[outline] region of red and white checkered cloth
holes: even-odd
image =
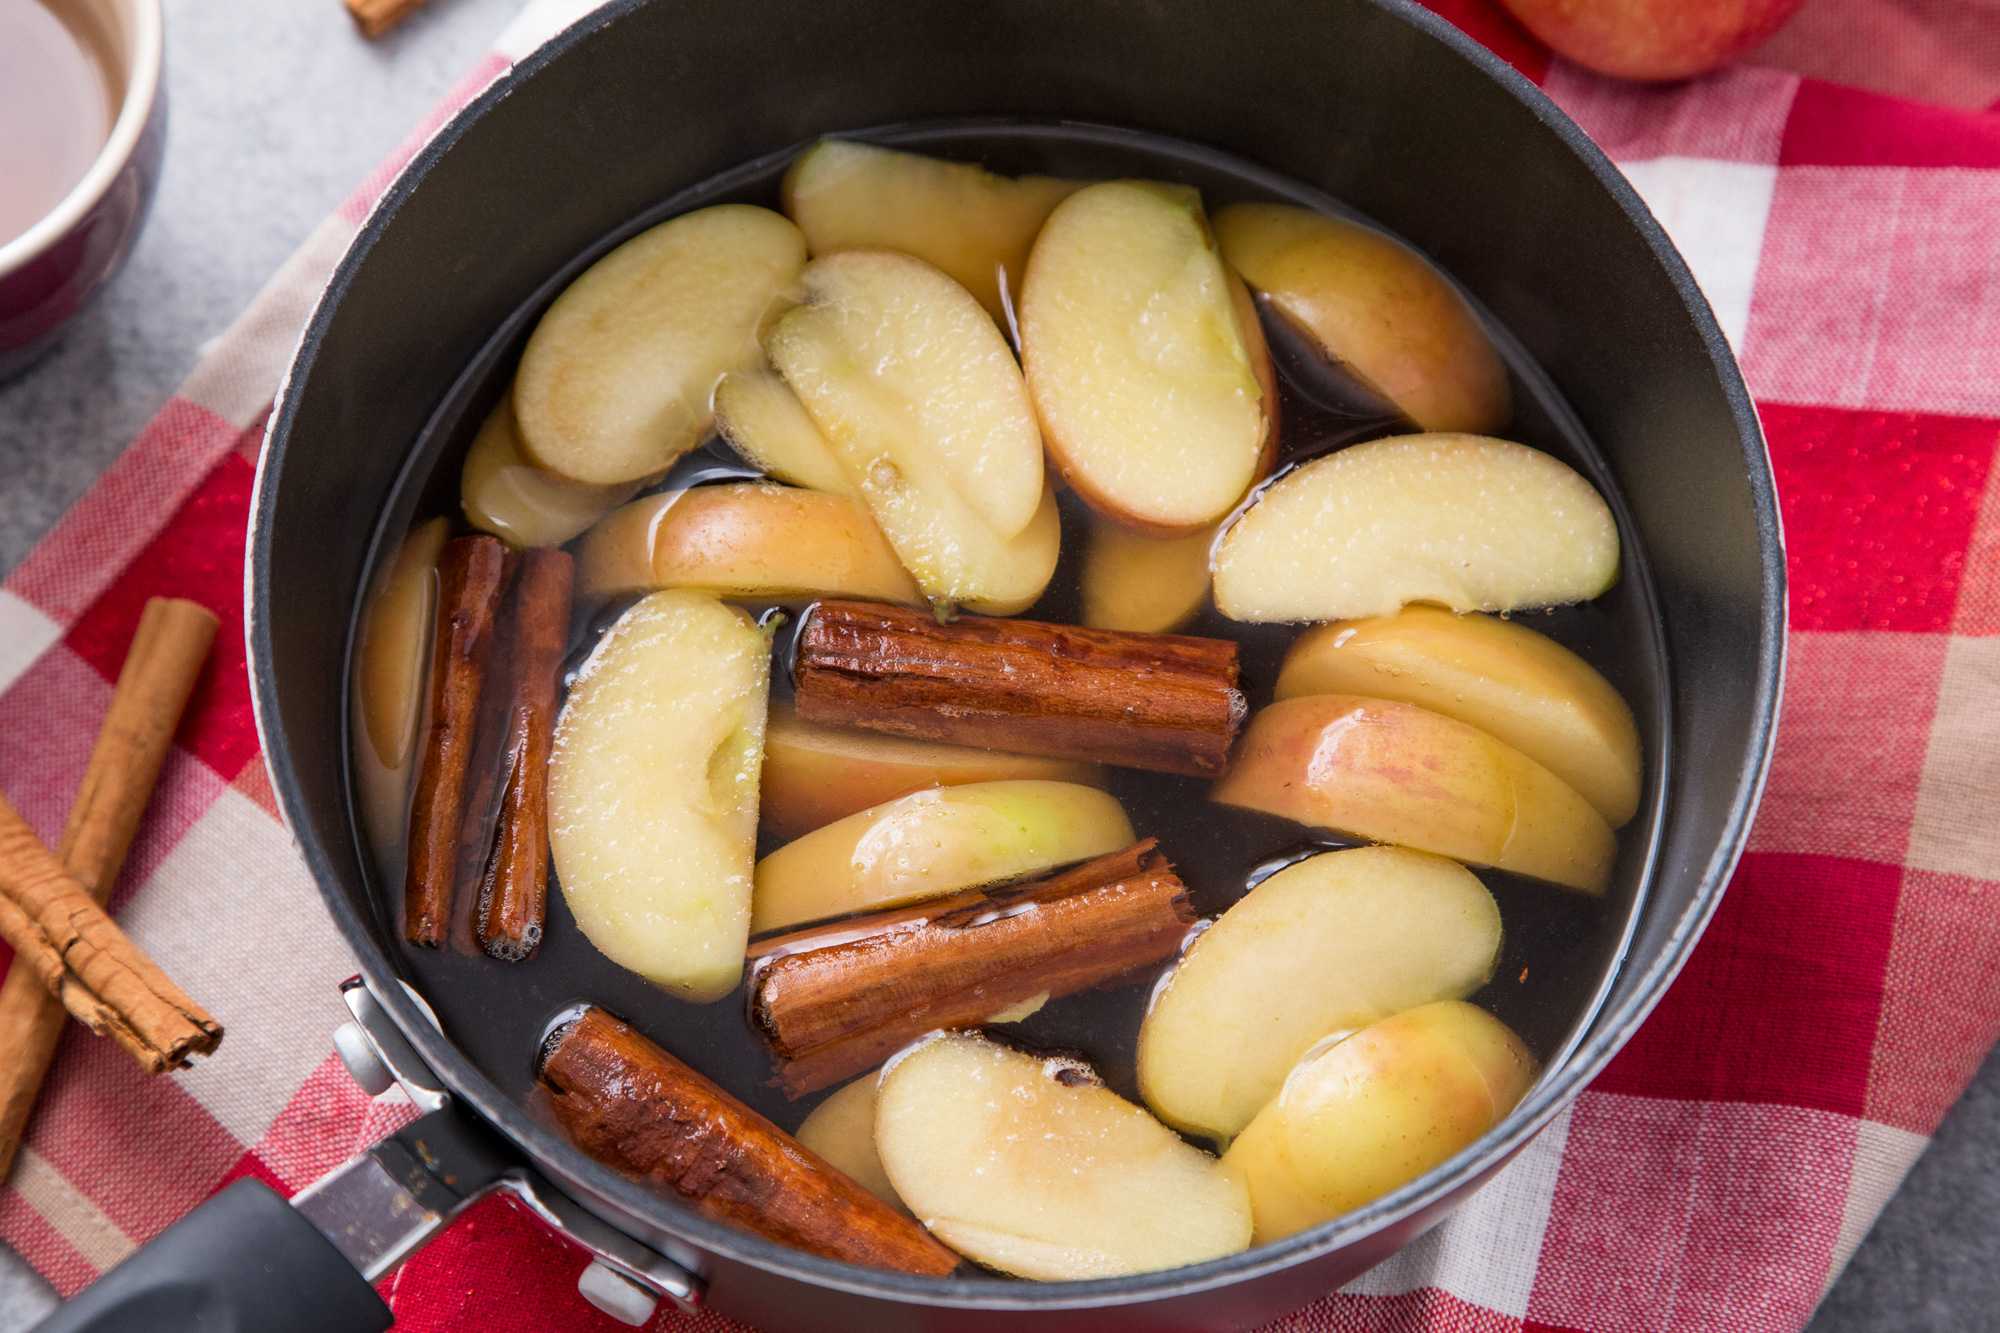
[[[1507,1171],[1451,1218],[1375,1271],[1278,1325],[1285,1330],[1798,1330],[2000,1034],[2000,327],[2000,120],[1747,66],[1668,88],[1617,84],[1552,58],[1488,0],[1433,0],[1435,7],[1539,81],[1623,167],[1685,253],[1742,361],[1769,435],[1790,548],[1792,646],[1780,743],[1748,855],[1688,968],[1626,1051]],[[365,1099],[330,1054],[338,981],[354,969],[277,817],[252,728],[241,631],[241,546],[262,419],[313,297],[379,192],[435,125],[590,0],[537,0],[423,128],[295,256],[123,456],[0,589],[0,786],[46,838],[58,833],[143,601],[157,592],[196,598],[217,611],[225,627],[114,900],[121,923],[229,1027],[224,1057],[160,1080],[72,1026],[0,1204],[0,1235],[69,1294],[228,1181],[246,1173],[293,1192],[411,1113],[406,1102]],[[616,1329],[575,1295],[578,1255],[502,1202],[479,1206],[384,1286],[403,1330]],[[1852,48],[1773,44],[1793,67],[1867,70],[1877,86],[1938,86],[1973,106],[2000,53],[1940,39],[1993,0],[1809,0],[1802,20]],[[655,1329],[730,1328],[728,1320],[659,1315]],[[1833,9],[1866,15],[1845,28],[1823,21]]]

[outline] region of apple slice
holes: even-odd
[[[396,867],[403,863],[415,742],[429,676],[430,643],[436,595],[436,564],[450,530],[447,519],[437,518],[411,529],[371,596],[364,617],[354,685],[355,770],[368,842],[382,867]]]
[[[593,598],[664,587],[699,588],[725,596],[765,601],[803,600],[821,596],[852,597],[922,607],[923,597],[862,505],[843,496],[760,483],[741,483],[699,487],[642,498],[608,515],[587,534],[578,554],[578,597]]]
[[[630,482],[601,486],[572,480],[531,464],[519,449],[510,390],[486,417],[474,439],[461,472],[461,506],[468,522],[476,529],[501,538],[514,548],[561,545],[578,536],[604,515],[631,498],[640,483]]]
[[[1497,1125],[1524,1098],[1540,1070],[1521,1039],[1491,1015],[1463,1001],[1447,1000],[1410,1010],[1315,1047],[1291,1070],[1279,1095],[1266,1105],[1223,1156],[1223,1166],[1240,1170],[1249,1184],[1257,1244],[1273,1242],[1357,1209],[1446,1162]]]
[[[1561,461],[1520,444],[1464,434],[1425,434],[1370,441],[1310,462],[1276,480],[1222,535],[1214,560],[1214,592],[1221,613],[1243,621],[1341,620],[1395,613],[1409,602],[1432,601],[1458,611],[1511,611],[1588,600],[1608,590],[1619,573],[1619,538],[1610,510],[1590,484]]]
[[[715,392],[716,427],[728,444],[748,461],[780,481],[841,496],[859,494],[805,408],[782,379],[770,371],[733,372],[723,377]]]
[[[1307,336],[1321,352],[1391,403],[1421,430],[1490,433],[1504,428],[1512,414],[1506,366],[1465,298],[1439,270],[1408,246],[1366,225],[1299,207],[1266,203],[1241,203],[1223,209],[1215,218],[1215,234],[1224,259],[1285,319]]]
[[[1307,631],[1288,650],[1274,691],[1279,700],[1310,694],[1367,695],[1417,704],[1482,729],[1546,767],[1591,803],[1613,828],[1622,827],[1636,812],[1641,790],[1639,737],[1630,708],[1608,681],[1574,653],[1519,623],[1478,615],[1457,615],[1434,607],[1412,606],[1393,616],[1339,622]]]
[[[1112,1093],[1075,1059],[1037,1057],[967,1033],[932,1038],[886,1068],[877,1094],[876,1143],[883,1167],[906,1206],[945,1244],[986,1266],[1038,1281],[1104,1278],[1176,1267],[1240,1252],[1250,1242],[1251,1220],[1244,1182],[1209,1155],[1185,1143],[1143,1110]]]
[[[1330,1034],[1355,1030],[1420,1004],[1466,997],[1490,980],[1502,942],[1501,914],[1491,894],[1470,872],[1451,860],[1398,847],[1368,847],[1319,854],[1264,879],[1198,936],[1153,1002],[1140,1029],[1137,1062],[1140,1091],[1148,1106],[1169,1125],[1226,1143],[1274,1096],[1304,1052]]]
[[[1044,482],[1040,438],[1019,370],[996,327],[964,289],[920,259],[885,251],[846,251],[813,261],[803,277],[808,303],[779,319],[765,341],[768,354],[811,417],[904,564],[933,602],[982,610],[1030,605],[1053,571],[1058,522]]]
[[[799,1142],[887,1203],[907,1212],[883,1168],[875,1143],[876,1104],[878,1073],[872,1072],[838,1089],[812,1110],[795,1135]]]
[[[1221,262],[1193,188],[1121,180],[1087,187],[1062,203],[1048,219],[1031,255],[1019,307],[1023,366],[1052,459],[1064,480],[1098,511],[1135,529],[1162,536],[1188,534],[1225,516],[1274,459],[1277,396],[1255,312],[1241,283]]]
[[[1593,807],[1546,768],[1477,728],[1411,704],[1345,695],[1309,695],[1274,703],[1254,715],[1211,798],[1221,803],[1255,809],[1361,839],[1399,844],[1477,865],[1492,866],[1595,896],[1603,893],[1617,851],[1615,835]]]
[[[572,282],[540,319],[522,355],[513,402],[523,449],[533,463],[575,480],[606,486],[656,475],[698,442],[712,421],[711,392],[723,373],[756,365],[758,337],[781,307],[806,261],[804,238],[790,221],[767,209],[728,203],[690,213],[652,228],[608,253]]]
[[[753,931],[758,932],[940,896],[978,885],[1001,882],[1119,850],[1135,842],[1130,822],[1116,799],[1096,788],[1055,781],[1003,780],[922,790],[849,816],[785,845],[757,863]]]
[[[1095,628],[1152,633],[1171,633],[1183,627],[1199,613],[1210,592],[1209,555],[1216,531],[1206,527],[1186,536],[1163,538],[1140,534],[1100,518],[1094,518],[1082,574],[1083,624]]]
[[[551,850],[566,902],[584,935],[606,956],[687,1001],[708,1002],[730,993],[740,977],[750,918],[758,792],[770,659],[767,639],[746,614],[705,593],[673,590],[653,593],[630,608],[604,636],[578,674],[556,726],[547,782]]]
[[[919,740],[801,721],[792,703],[773,701],[767,726],[760,804],[763,827],[783,838],[794,838],[865,809],[924,788],[1006,780],[1045,780],[1101,787],[1105,778],[1096,764]]]
[[[842,250],[875,249],[902,251],[932,264],[966,288],[1001,323],[1008,318],[1000,289],[1003,272],[1009,290],[1018,293],[1031,245],[1051,210],[1085,183],[1042,176],[1004,177],[975,166],[848,140],[822,139],[792,164],[782,186],[784,211],[799,225],[814,257]]]

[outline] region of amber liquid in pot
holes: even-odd
[[[1624,567],[1617,586],[1592,603],[1522,618],[1582,656],[1625,695],[1639,721],[1649,785],[1639,815],[1619,833],[1620,857],[1609,892],[1600,900],[1488,870],[1476,871],[1500,904],[1506,937],[1495,977],[1471,999],[1513,1027],[1545,1063],[1561,1060],[1593,1012],[1621,954],[1651,860],[1663,758],[1665,670],[1661,637],[1643,553],[1604,464],[1551,385],[1503,330],[1493,329],[1513,380],[1516,416],[1504,435],[1561,457],[1597,485],[1620,520]],[[501,963],[476,953],[463,920],[455,929],[461,946],[434,950],[398,944],[406,977],[430,1002],[446,1033],[501,1090],[537,1111],[533,1071],[539,1041],[553,1019],[581,1002],[605,1006],[786,1129],[795,1129],[826,1093],[790,1101],[769,1085],[769,1051],[748,1024],[741,995],[704,1005],[685,1004],[604,958],[577,929],[552,876],[546,930],[540,951],[526,963]],[[1192,145],[1121,130],[1011,122],[908,125],[863,137],[1006,172],[1173,180],[1199,186],[1210,211],[1239,200],[1267,199],[1341,211],[1337,204],[1297,184]],[[715,202],[748,202],[775,208],[787,151],[692,188],[614,233],[549,284],[500,332],[447,400],[418,448],[436,455],[427,471],[415,471],[377,536],[375,565],[388,561],[412,525],[445,513],[464,531],[458,508],[459,470],[472,434],[507,383],[536,316],[577,271],[645,226]],[[1157,836],[1204,918],[1219,915],[1263,876],[1298,857],[1349,843],[1282,819],[1210,803],[1207,780],[1112,768],[1107,779],[1140,836]],[[1118,1093],[1138,1102],[1135,1066],[1138,1028],[1154,984],[1066,996],[1004,1031],[1021,1042],[1082,1053]],[[1281,467],[1340,445],[1407,431],[1316,373],[1275,328],[1283,426]],[[1209,608],[1182,633],[1231,638],[1240,645],[1243,689],[1253,710],[1268,703],[1284,650],[1304,627],[1240,624]],[[1063,559],[1046,593],[1024,618],[1074,621],[1089,517],[1074,495],[1062,492]],[[755,475],[724,445],[713,440],[682,460],[656,490]],[[578,608],[569,667],[578,665],[626,603]],[[390,937],[400,940],[400,863],[378,879],[376,902]],[[788,651],[796,614],[776,642],[771,697],[789,697]],[[781,844],[765,835],[759,856]]]

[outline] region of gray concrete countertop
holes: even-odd
[[[0,392],[0,569],[11,569],[159,408],[194,365],[200,345],[222,331],[284,260],[474,62],[519,8],[523,0],[437,0],[400,29],[372,45],[358,38],[337,0],[242,4],[227,0],[166,0],[170,125],[166,165],[155,210],[127,268],[52,353]],[[2000,1307],[2000,1270],[1991,1229],[2000,1211],[2000,1056],[1989,1060],[1810,1325],[1814,1333],[1891,1329],[1912,1333],[1963,1333],[1993,1327]],[[0,1333],[25,1331],[55,1305],[54,1296],[17,1256],[0,1245]]]

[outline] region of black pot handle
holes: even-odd
[[[344,1254],[281,1196],[260,1182],[246,1177],[226,1188],[105,1274],[41,1324],[34,1333],[302,1333],[379,1333],[392,1325],[392,1312]]]
[[[248,1178],[232,1184],[102,1277],[35,1329],[34,1333],[372,1333],[391,1327],[392,1315],[370,1285],[384,1277],[477,1200],[501,1188],[593,1257],[578,1289],[596,1307],[633,1326],[645,1324],[662,1298],[692,1314],[706,1293],[697,1255],[671,1259],[610,1226],[549,1185],[507,1140],[447,1094],[358,977],[342,988],[356,1030],[335,1035],[345,1061],[371,1095],[397,1082],[425,1113],[287,1201]]]

